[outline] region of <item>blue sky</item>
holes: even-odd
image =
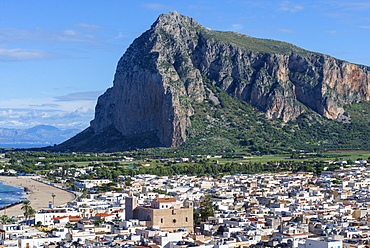
[[[246,1],[210,0],[132,1],[118,0],[100,1],[94,0],[64,1],[48,0],[1,0],[0,5],[0,80],[1,84],[0,107],[0,128],[27,128],[40,124],[53,125],[60,128],[86,128],[93,117],[97,97],[111,86],[117,62],[122,55],[135,38],[148,29],[161,13],[167,13],[173,10],[196,19],[202,25],[215,30],[234,31],[260,38],[274,39],[289,42],[308,50],[318,52],[351,62],[370,66],[370,51],[368,47],[370,39],[370,2],[353,0],[300,0],[290,1],[270,0]]]

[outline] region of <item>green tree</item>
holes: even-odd
[[[73,228],[73,224],[71,222],[67,222],[65,226],[65,228]]]
[[[3,224],[15,222],[15,220],[11,218],[6,215],[2,215],[1,217],[0,215],[0,222]]]
[[[56,196],[53,192],[52,195],[51,195],[53,199],[53,208],[55,206],[54,203],[54,199]]]
[[[100,219],[95,220],[93,222],[94,226],[100,226],[103,222],[104,224],[104,220]]]
[[[125,185],[128,186],[132,186],[132,181],[133,181],[131,177],[126,177],[125,180]]]
[[[31,207],[31,204],[29,200],[25,200],[27,201],[24,201],[22,206],[21,209],[22,210],[24,211],[24,216],[27,223],[28,221],[31,217],[35,215],[36,211]]]
[[[200,203],[199,210],[198,208],[195,212],[194,220],[198,225],[201,221],[205,221],[209,218],[208,217],[214,216],[214,208],[213,203],[210,196],[207,193],[204,198]]]

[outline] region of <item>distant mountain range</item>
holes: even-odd
[[[53,126],[45,125],[38,125],[28,129],[18,129],[0,128],[0,148],[26,148],[47,146],[54,145],[66,140],[80,132],[82,130],[76,129],[66,129],[62,130]]]

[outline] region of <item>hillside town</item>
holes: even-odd
[[[122,192],[109,191],[98,193],[96,187],[110,183],[112,180],[78,180],[74,186],[87,193],[63,206],[54,206],[50,204],[27,220],[21,216],[11,216],[15,222],[0,224],[1,247],[120,247],[183,248],[187,247],[228,248],[240,247],[247,248],[281,247],[302,248],[326,247],[331,248],[361,248],[370,247],[370,171],[367,167],[367,161],[356,161],[351,165],[347,165],[338,170],[324,171],[319,176],[306,172],[284,172],[276,173],[224,175],[219,177],[175,175],[171,177],[150,175],[137,175],[127,180],[128,176],[121,176],[115,180]],[[39,176],[35,176],[33,180],[44,181]]]

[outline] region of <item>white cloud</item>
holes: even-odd
[[[68,36],[75,36],[79,34],[74,30],[64,30],[62,33]]]
[[[38,125],[49,125],[56,126],[60,128],[73,128],[82,129],[86,128],[89,124],[89,122],[93,119],[94,113],[93,109],[84,106],[74,110],[70,112],[66,111],[54,110],[26,109],[19,109],[15,108],[9,109],[0,109],[0,126],[3,128],[29,128]]]
[[[358,11],[362,11],[370,9],[370,2],[366,1],[354,2],[356,1],[336,1],[335,4],[340,7],[342,7],[345,9],[343,10]]]
[[[98,96],[101,92],[96,92],[79,92],[62,97],[58,100],[55,98],[39,98],[17,99],[4,100],[0,102],[0,120],[1,127],[30,127],[42,124],[55,126],[61,124],[57,127],[66,126],[71,127],[71,123],[75,123],[75,128],[82,129],[87,127],[94,116],[94,110]]]
[[[277,10],[282,11],[297,12],[304,9],[304,7],[293,2],[289,1],[286,1],[282,2],[279,9]]]
[[[2,100],[0,103],[1,109],[10,109],[14,108],[21,109],[37,109],[37,105],[38,106],[46,104],[54,104],[54,99],[52,98],[16,98],[18,99],[12,98],[14,99]],[[61,104],[58,109],[62,108]]]
[[[29,127],[27,123],[20,122],[16,120],[13,120],[9,121],[0,121],[0,126],[3,128],[17,128],[21,129]],[[31,127],[33,127],[32,125]]]
[[[370,29],[370,26],[356,26],[359,28],[366,29]]]
[[[94,101],[104,92],[100,91],[88,91],[84,92],[78,92],[70,93],[66,95],[62,96],[58,96],[54,98],[58,101]]]
[[[73,24],[73,26],[86,28],[93,29],[98,29],[103,28],[103,27],[96,25],[84,23],[76,23],[78,24]]]
[[[34,105],[29,105],[30,107],[43,108],[57,108],[61,106],[59,104],[55,104],[47,103],[46,104]]]
[[[239,31],[243,29],[244,28],[242,24],[232,24],[232,25],[231,29],[237,31]]]
[[[68,30],[64,30],[58,33],[53,34],[53,35],[51,38],[52,40],[60,42],[69,42],[88,43],[97,43],[99,42],[97,38],[93,35],[89,33],[82,33],[75,30],[70,29]]]
[[[0,28],[0,38],[1,42],[14,42],[14,41],[30,39],[32,35],[32,34],[29,30],[10,28]]]
[[[23,49],[18,48],[14,49],[0,49],[0,60],[3,61],[20,61],[39,60],[48,59],[61,57],[62,56],[52,53],[47,52],[45,51],[39,50]]]
[[[14,42],[25,41],[32,41],[42,45],[46,42],[48,44],[57,42],[66,43],[91,43],[95,44],[106,45],[106,41],[113,38],[116,34],[116,30],[100,29],[97,28],[98,26],[80,23],[80,24],[71,25],[68,29],[56,30],[52,30],[39,28],[29,29],[4,28],[0,28],[0,40],[3,44],[7,44],[8,47],[12,45]]]

